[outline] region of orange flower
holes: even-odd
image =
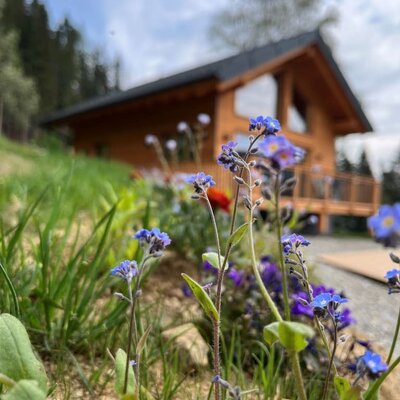
[[[207,192],[208,197],[211,204],[214,209],[218,209],[218,208],[228,213],[229,213],[229,208],[231,201],[231,200],[223,191],[213,187],[210,187]]]

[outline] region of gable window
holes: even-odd
[[[255,79],[236,90],[235,93],[234,106],[235,114],[246,118],[253,117],[258,115],[271,116],[276,118],[277,110],[278,84],[274,76],[269,73]]]
[[[306,100],[302,96],[297,90],[294,90],[293,95],[293,99],[292,103],[289,108],[288,116],[289,122],[288,120],[289,129],[294,132],[301,133],[305,133],[309,131],[308,120],[308,108]]]

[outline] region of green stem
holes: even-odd
[[[283,319],[279,312],[277,307],[271,297],[262,280],[259,270],[256,257],[253,233],[253,218],[254,216],[253,211],[253,207],[250,207],[248,215],[248,233],[250,249],[251,257],[251,261],[253,272],[255,276],[262,295],[267,303],[276,320],[279,322],[283,322]],[[251,173],[248,169],[248,195],[251,200],[252,197],[252,182]]]
[[[280,216],[280,210],[279,206],[280,200],[280,177],[279,172],[275,178],[275,207],[276,217],[277,233],[279,257],[280,266],[282,277],[283,294],[284,300],[284,305],[285,319],[290,322],[290,314],[289,299],[286,270],[283,255],[283,249],[281,240],[282,234],[282,224]],[[302,374],[300,367],[298,353],[296,352],[289,352],[292,368],[294,373],[295,381],[297,387],[298,395],[300,400],[307,400]]]
[[[296,255],[303,273],[303,276],[305,280],[305,285],[309,300],[309,304],[313,301],[313,297],[311,288],[308,279],[308,275],[307,268],[303,259],[296,251]],[[328,341],[324,331],[322,330],[321,325],[316,315],[314,315],[314,324],[322,340],[327,353],[329,360],[332,357]],[[337,375],[337,369],[335,364],[332,365],[335,376]]]
[[[148,255],[144,253],[143,260],[139,266],[133,293],[129,285],[129,292],[131,304],[131,310],[129,322],[128,344],[127,351],[127,356],[125,368],[125,372],[123,393],[126,394],[127,392],[129,371],[130,365],[130,360],[132,349],[132,343],[133,331],[135,328],[135,334],[136,338],[135,343],[137,343],[137,324],[133,322],[135,322],[135,315],[137,300],[137,296],[140,285],[140,281],[143,269],[148,259]],[[136,367],[136,387],[135,389],[137,398],[139,399],[140,383],[140,378],[139,363]]]
[[[221,317],[222,289],[222,286],[226,262],[227,262],[228,254],[226,256],[223,263],[221,263],[221,248],[218,230],[218,228],[213,210],[211,204],[207,195],[207,193],[204,193],[204,197],[206,201],[212,221],[214,229],[215,238],[217,247],[218,261],[218,273],[217,284],[216,303],[216,307],[219,317]],[[213,350],[214,356],[214,375],[220,375],[221,364],[220,359],[220,318],[217,320],[213,320],[213,336],[214,346]],[[220,387],[219,383],[215,383],[214,394],[214,400],[220,400]],[[229,246],[226,252],[230,251]]]
[[[278,172],[275,181],[275,211],[276,215],[277,235],[278,242],[279,260],[282,277],[283,296],[284,304],[284,309],[285,319],[290,322],[290,311],[288,289],[286,269],[283,256],[283,249],[281,240],[282,234],[282,224],[280,216],[280,209],[279,205],[280,201],[280,176]]]
[[[233,231],[234,231],[237,213],[239,196],[240,186],[239,184],[236,184],[236,190],[234,200],[234,204],[232,217],[230,229],[230,235],[232,235]],[[256,143],[263,135],[262,133],[259,133],[250,144],[248,149],[243,159],[244,162],[248,162],[247,161],[250,155],[250,153],[253,147]],[[242,167],[238,176],[242,178],[244,172],[244,168]]]
[[[302,400],[307,400],[307,396],[305,390],[303,381],[302,376],[301,368],[300,367],[298,355],[297,353],[293,351],[294,352],[290,351],[289,355],[291,362],[296,383],[298,394],[299,399]]]
[[[379,388],[383,382],[396,367],[400,362],[400,355],[390,366],[387,372],[381,375],[366,393],[365,396],[365,400],[370,400],[374,399],[374,397]]]
[[[324,400],[326,397],[328,390],[328,386],[329,384],[332,367],[333,364],[334,366],[334,357],[336,352],[337,346],[337,324],[334,318],[330,312],[329,311],[329,316],[330,316],[333,323],[334,329],[334,340],[333,349],[330,358],[330,360],[328,368],[323,391],[322,400]]]
[[[400,328],[400,308],[399,306],[399,311],[397,321],[395,332],[391,346],[389,354],[387,361],[388,366],[389,365],[393,356],[394,352],[396,346]]]

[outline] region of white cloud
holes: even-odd
[[[135,82],[146,80],[173,73],[178,70],[204,63],[217,56],[210,49],[208,45],[207,28],[211,15],[228,0],[216,0],[212,2],[197,0],[171,0],[167,1],[159,0],[119,0],[117,7],[114,1],[107,1],[103,4],[106,17],[106,30],[114,33],[107,36],[107,47],[117,54],[121,56],[124,65],[123,78],[124,87],[128,87]]]
[[[400,16],[398,0],[372,0],[368,1],[362,0],[343,0],[338,2],[339,24],[331,29],[331,34],[336,39],[335,57],[339,63],[352,88],[358,96],[376,131],[380,133],[391,132],[400,132],[400,115],[399,111],[400,105],[400,53],[399,49],[400,35]]]

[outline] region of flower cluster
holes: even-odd
[[[314,297],[313,301],[310,304],[316,316],[324,318],[329,314],[335,318],[336,322],[340,322],[340,313],[336,312],[336,311],[340,305],[348,302],[348,300],[336,294],[332,294],[328,292],[324,292]]]
[[[218,165],[220,165],[234,173],[238,172],[241,163],[239,162],[241,161],[237,153],[234,149],[237,145],[237,142],[231,141],[226,144],[222,145],[222,152],[218,155],[217,160]]]
[[[251,131],[264,129],[266,131],[263,133],[273,135],[280,131],[281,127],[279,121],[269,116],[265,117],[261,116],[257,116],[259,117],[249,119],[249,130]]]
[[[271,160],[272,166],[274,169],[279,170],[290,167],[294,165],[303,159],[305,154],[304,150],[292,144],[286,137],[282,136],[268,136],[259,144],[259,149],[262,155],[267,158]]]
[[[387,364],[382,361],[380,355],[367,350],[364,355],[359,358],[357,364],[357,372],[361,375],[368,373],[371,378],[375,378],[381,373],[387,371],[388,367]]]
[[[281,241],[281,242],[283,246],[283,250],[285,255],[289,255],[292,252],[296,252],[299,247],[302,246],[309,246],[311,243],[307,240],[301,235],[298,235],[294,233],[293,234],[287,235],[282,236]]]
[[[151,255],[155,257],[159,257],[166,248],[171,242],[171,240],[167,233],[161,232],[158,228],[154,228],[150,230],[150,231],[146,229],[142,229],[137,232],[133,237],[138,240],[143,248],[145,248],[149,255]]]
[[[372,231],[377,241],[382,243],[388,247],[396,247],[400,240],[400,203],[397,203],[392,206],[388,205],[382,205],[379,209],[377,214],[373,216],[368,219],[368,226]]]
[[[203,172],[198,172],[200,173],[194,174],[192,175],[187,178],[187,183],[192,184],[194,188],[195,193],[200,194],[206,194],[209,187],[215,186],[215,183],[212,177],[213,176],[207,175]]]
[[[114,276],[118,277],[126,281],[129,286],[131,282],[132,282],[132,280],[136,275],[138,270],[137,269],[137,265],[136,261],[130,260],[125,260],[111,270],[111,275]]]

